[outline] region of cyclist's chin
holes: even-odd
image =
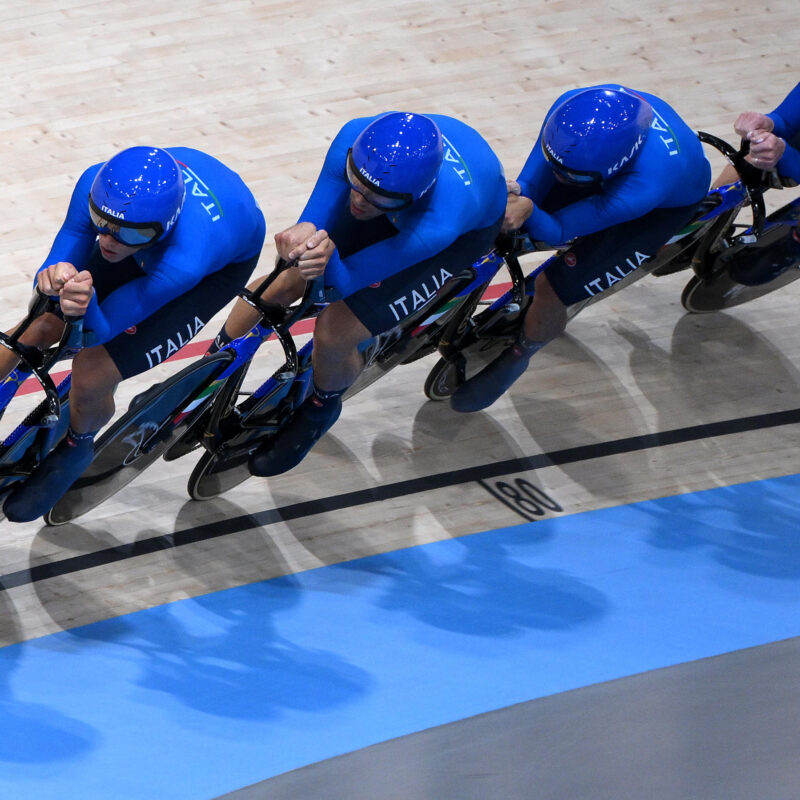
[[[370,205],[367,207],[361,207],[356,205],[351,202],[349,206],[349,210],[351,214],[356,220],[363,221],[367,221],[377,217],[384,213],[382,210]]]
[[[117,263],[121,261],[129,255],[130,248],[128,248],[124,251],[107,248],[101,245],[100,246],[100,252],[103,259],[111,263]]]
[[[105,260],[112,263],[116,263],[133,254],[140,248],[124,244],[118,241],[110,235],[101,233],[98,237],[97,241],[101,255]]]

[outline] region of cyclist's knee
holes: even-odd
[[[314,337],[315,349],[321,353],[345,353],[356,348],[360,342],[370,337],[370,333],[342,300],[328,305],[318,318],[315,327]]]
[[[533,302],[527,312],[525,327],[527,335],[537,341],[548,341],[560,335],[566,327],[567,319],[567,307],[555,291],[547,278],[546,274],[542,273],[536,278]]]
[[[21,337],[21,341],[25,344],[42,348],[48,347],[58,342],[64,329],[64,321],[52,313],[45,313],[35,319]]]
[[[75,357],[73,361],[71,392],[72,396],[85,400],[113,394],[122,377],[116,365],[104,347],[97,346],[82,350]]]

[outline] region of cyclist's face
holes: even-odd
[[[102,257],[107,261],[113,263],[117,263],[138,251],[141,247],[134,247],[121,243],[108,233],[100,233],[98,236],[98,241]]]
[[[349,194],[350,212],[354,218],[364,221],[373,219],[387,212],[371,204],[365,197],[365,196],[354,189],[351,189]]]

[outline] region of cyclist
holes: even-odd
[[[446,116],[391,112],[374,117],[354,119],[344,125],[330,146],[316,185],[298,222],[275,236],[279,256],[298,264],[285,272],[264,297],[284,304],[301,295],[306,281],[322,276],[329,303],[316,320],[313,353],[314,390],[283,429],[251,455],[249,464],[252,474],[264,476],[282,473],[299,463],[315,443],[333,424],[341,412],[343,392],[353,383],[364,365],[358,344],[392,328],[431,299],[443,282],[491,250],[501,227],[506,201],[506,184],[500,162],[483,138],[465,123]],[[224,340],[245,333],[255,320],[252,309],[240,303],[226,322]]]
[[[48,512],[92,461],[94,435],[114,414],[113,393],[119,383],[164,361],[197,334],[208,320],[243,288],[257,263],[266,231],[263,213],[241,177],[208,154],[188,148],[131,147],[86,170],[76,184],[64,222],[35,280],[39,289],[59,300],[61,315],[84,316],[85,346],[73,359],[69,431],[26,481],[14,488],[3,505],[9,521],[30,521]],[[45,314],[26,332],[23,342],[36,347],[47,346],[58,340],[64,322],[55,314]],[[12,353],[0,351],[0,377],[9,373],[16,363]]]
[[[523,229],[531,239],[563,247],[555,262],[536,278],[533,298],[515,344],[454,392],[450,405],[457,411],[467,412],[486,408],[499,398],[527,368],[531,356],[565,330],[569,307],[586,302],[597,295],[624,287],[638,276],[637,270],[689,221],[709,189],[711,171],[698,138],[666,102],[650,94],[611,84],[573,90],[561,96],[548,112],[538,138],[516,182],[510,180],[505,230]]]
[[[797,84],[776,109],[767,114],[751,111],[740,113],[734,124],[734,130],[741,137],[750,141],[749,161],[756,167],[763,170],[776,170],[783,184],[793,186],[800,182],[800,84]],[[800,261],[800,231],[797,226],[792,226],[783,241],[767,248],[759,249],[745,248],[735,256],[730,266],[730,275],[736,280],[747,285],[758,285],[769,281]],[[737,176],[731,169],[724,170],[717,184],[734,181]]]

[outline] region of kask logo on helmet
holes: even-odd
[[[623,156],[620,160],[608,168],[607,175],[613,175],[618,171],[626,164],[633,159],[644,141],[644,136],[640,134],[637,140],[632,147],[630,152],[627,156]]]
[[[178,208],[175,212],[173,216],[168,220],[165,226],[164,233],[168,232],[177,220],[181,212],[181,208]]]

